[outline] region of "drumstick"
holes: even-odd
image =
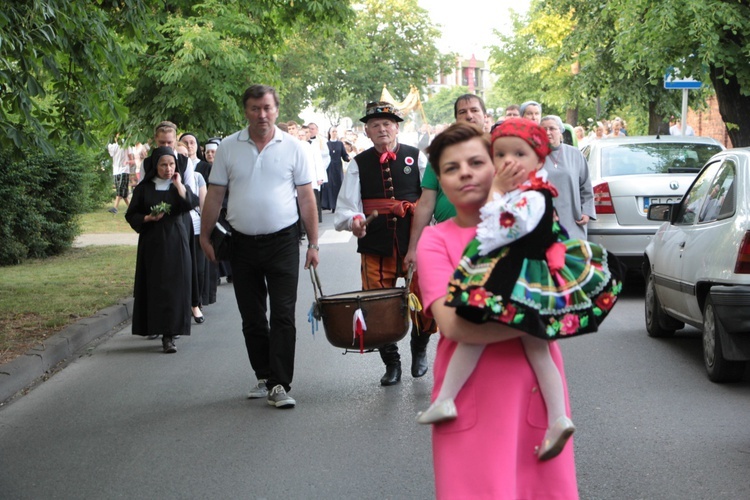
[[[373,210],[371,214],[367,217],[363,223],[363,227],[367,225],[375,219],[379,214],[377,210]]]

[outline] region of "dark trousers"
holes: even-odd
[[[242,320],[242,328],[250,363],[258,379],[267,379],[267,385],[270,389],[279,383],[289,392],[293,376],[296,340],[295,311],[298,281],[300,252],[297,227],[293,225],[277,233],[258,238],[233,231],[231,261],[235,294]],[[267,300],[270,304],[270,322],[267,316]]]
[[[209,280],[208,293],[208,300],[207,304],[212,304],[216,302],[217,293],[219,276],[219,265],[220,264],[208,261],[209,276],[208,279]]]
[[[298,219],[297,223],[298,233],[300,235],[300,239],[305,237],[306,235],[306,229],[302,218],[300,209],[298,199],[296,201],[297,205]]]
[[[316,201],[317,210],[318,216],[318,223],[322,222],[322,216],[321,195],[321,186],[318,186],[318,189],[314,189],[314,193]]]
[[[197,251],[196,244],[200,250],[200,246],[197,239],[194,234],[194,230],[191,216],[187,212],[183,214],[183,221],[187,228],[189,237],[189,247],[191,258],[191,271],[192,275],[191,286],[191,307],[197,307],[201,305],[201,296],[199,288],[198,279]]]
[[[198,294],[200,305],[206,305],[212,303],[209,299],[209,275],[210,271],[209,266],[211,264],[206,257],[200,245],[199,239],[200,235],[195,235],[194,238],[195,256],[197,285]]]
[[[219,277],[223,277],[232,278],[232,271],[230,261],[221,261],[218,263],[219,267]]]

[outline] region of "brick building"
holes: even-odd
[[[732,148],[731,140],[728,134],[724,123],[719,112],[718,102],[716,96],[711,96],[707,101],[707,109],[696,111],[689,109],[688,112],[687,123],[692,126],[696,135],[711,137],[722,143],[726,148]]]

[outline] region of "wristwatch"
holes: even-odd
[[[319,245],[315,244],[308,244],[308,249],[313,249],[318,251],[320,250]]]

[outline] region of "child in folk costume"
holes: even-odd
[[[473,322],[497,321],[528,333],[521,338],[527,358],[536,376],[547,408],[548,428],[538,452],[539,460],[550,460],[561,452],[575,428],[566,411],[562,378],[550,355],[548,341],[594,332],[610,310],[622,288],[618,262],[602,247],[583,240],[570,240],[557,222],[552,200],[558,193],[546,180],[546,172],[541,169],[550,150],[546,133],[536,122],[519,118],[506,120],[491,133],[491,157],[497,169],[523,168],[528,175],[528,180],[508,191],[499,185],[501,177],[496,175],[489,200],[482,209],[475,239],[469,243],[449,284],[446,305],[456,308],[456,314]],[[429,424],[455,419],[457,415],[454,400],[472,373],[484,349],[482,345],[459,344],[451,357],[442,386],[433,404],[418,416],[418,423]]]

